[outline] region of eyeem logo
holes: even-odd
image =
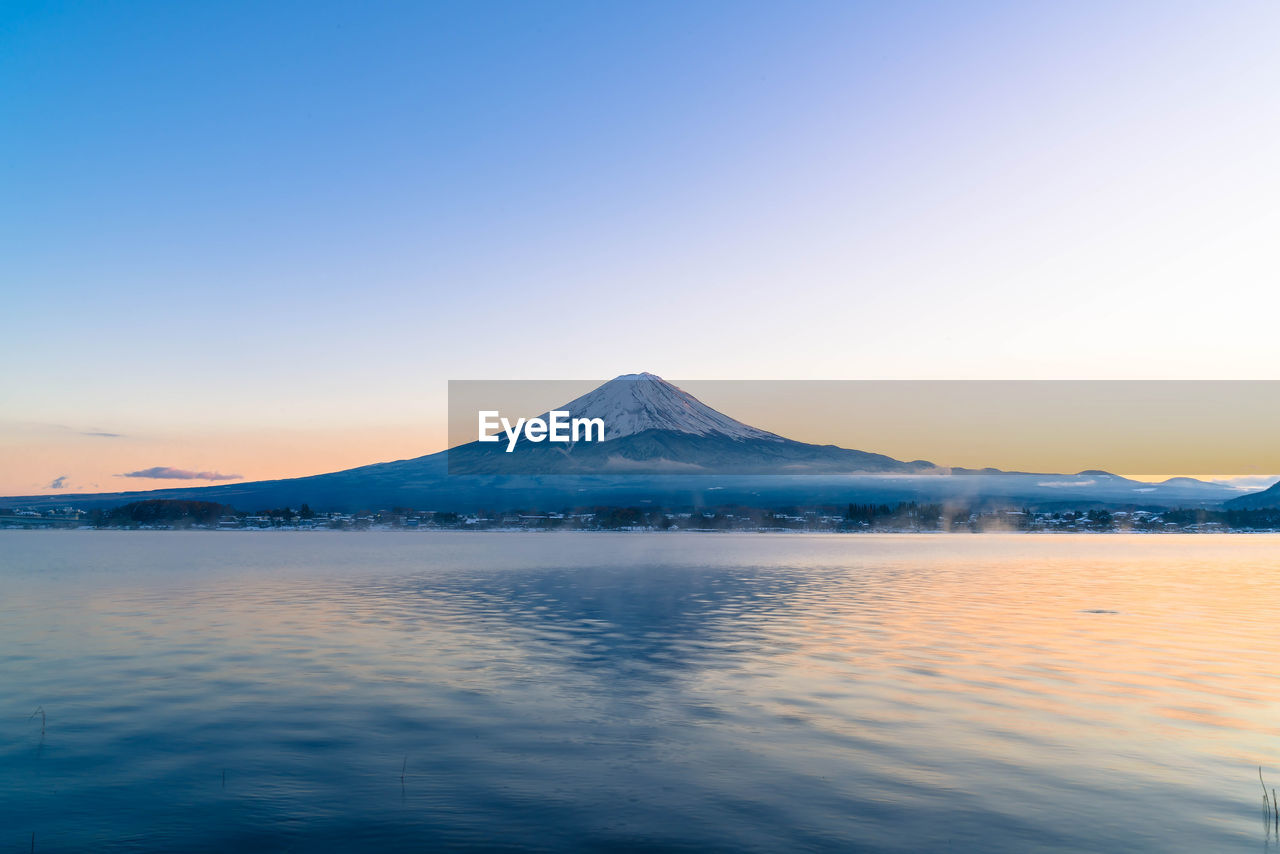
[[[478,414],[478,442],[500,442],[504,433],[508,442],[506,452],[513,452],[522,431],[526,440],[535,443],[546,441],[569,444],[581,441],[604,441],[604,421],[600,418],[572,418],[568,410],[554,410],[549,412],[546,420],[539,418],[520,418],[513,424],[496,410],[481,410]],[[501,433],[491,432],[500,429]]]

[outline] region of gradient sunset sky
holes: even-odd
[[[584,379],[646,370],[677,379],[1280,379],[1280,3],[1217,3],[425,3],[4,3],[0,23],[0,494],[121,490],[179,485],[173,473],[255,479],[310,474],[443,449],[447,379]]]

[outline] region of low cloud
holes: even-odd
[[[49,489],[57,490],[64,489],[69,476],[64,475],[56,478],[48,485]]]
[[[106,438],[122,438],[123,434],[101,431],[81,431],[81,435]]]
[[[119,477],[157,479],[224,481],[243,479],[239,474],[225,474],[214,471],[198,471],[184,470],[166,466],[157,466],[141,470],[120,474]]]

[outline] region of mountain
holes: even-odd
[[[1228,510],[1243,510],[1280,508],[1280,481],[1265,490],[1248,494],[1226,501],[1224,505]]]
[[[604,441],[571,445],[521,442],[509,453],[504,443],[473,442],[448,450],[448,470],[451,475],[490,474],[591,474],[595,475],[680,474],[903,474],[942,473],[938,467],[925,461],[903,462],[881,454],[794,441],[745,424],[715,410],[652,373],[622,375],[559,408],[577,418],[600,418],[605,426]]]
[[[1044,508],[1216,506],[1239,493],[1224,486],[1181,478],[1154,485],[1095,470],[1072,475],[943,468],[924,461],[906,462],[870,452],[799,442],[738,422],[651,373],[621,376],[561,407],[574,417],[601,418],[606,424],[605,441],[566,446],[524,442],[508,455],[503,444],[473,442],[425,456],[307,477],[212,486],[91,495],[65,494],[0,498],[0,506],[52,507],[70,505],[86,508],[112,506],[143,499],[166,498],[215,501],[246,510],[309,504],[315,509],[351,511],[400,507],[460,511],[644,505],[702,507],[742,504],[759,507],[900,501],[986,503]]]

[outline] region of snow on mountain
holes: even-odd
[[[653,430],[662,430],[701,436],[721,436],[738,440],[762,440],[784,442],[783,437],[745,424],[716,411],[674,385],[650,373],[622,375],[559,408],[569,412],[572,418],[601,418],[605,423],[605,441]]]

